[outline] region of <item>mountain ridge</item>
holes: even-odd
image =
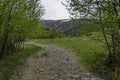
[[[62,19],[58,20],[42,20],[41,23],[43,25],[50,28],[58,31],[63,33],[67,35],[71,35],[74,36],[82,34],[82,29],[84,29],[86,27],[91,25],[92,23],[87,20],[89,19]]]

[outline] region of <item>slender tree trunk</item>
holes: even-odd
[[[6,49],[7,43],[9,36],[9,29],[8,31],[10,24],[11,18],[12,6],[11,8],[8,15],[6,22],[3,24],[5,25],[4,28],[5,28],[3,33],[1,41],[1,46],[0,44],[1,48],[0,55],[1,56],[4,54]]]
[[[113,7],[115,15],[116,15],[117,18],[119,15],[117,8],[117,6],[116,2],[117,4],[116,0],[112,2]],[[118,26],[120,30],[120,20],[118,18]],[[120,0],[118,1],[120,2]],[[118,4],[120,5],[120,3]]]

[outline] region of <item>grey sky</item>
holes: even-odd
[[[54,20],[59,19],[68,19],[69,17],[69,12],[64,8],[66,7],[62,5],[61,2],[66,0],[41,0],[42,5],[43,5],[46,10],[45,11],[45,15],[42,17],[45,19],[50,19]]]

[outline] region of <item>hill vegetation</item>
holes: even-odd
[[[34,32],[30,34],[31,35],[27,37],[30,39],[47,39],[60,38],[66,36],[64,34],[55,30],[45,26],[40,25],[42,26],[37,26],[35,31]]]
[[[98,27],[98,25],[92,22],[90,22],[90,19],[80,18],[82,19],[73,19],[69,20],[71,19],[56,20],[43,20],[41,21],[42,25],[46,26],[52,29],[54,29],[60,32],[61,32],[66,35],[77,36],[83,36],[81,35],[85,34],[95,31],[100,31],[100,27]]]

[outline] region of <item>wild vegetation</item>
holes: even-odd
[[[107,63],[109,67],[112,71],[112,72],[116,78],[114,80],[118,78],[120,76],[119,72],[120,74],[119,64],[120,66],[120,17],[119,19],[120,15],[119,13],[120,9],[120,1],[118,0],[66,0],[68,4],[63,4],[66,6],[73,18],[87,18],[91,20],[89,21],[91,21],[98,24],[98,28],[99,26],[102,30],[103,35],[106,47],[106,52],[108,55],[108,57],[106,59],[106,65]]]
[[[72,1],[68,1],[69,5],[67,7],[72,15],[78,18],[82,17],[87,18],[89,18],[93,20],[93,19],[97,21],[94,21],[99,24],[103,31],[103,35],[105,39],[106,43],[106,46],[108,51],[109,57],[108,61],[110,64],[114,64],[116,62],[114,61],[119,61],[119,59],[114,55],[118,55],[119,51],[119,47],[120,47],[118,44],[119,44],[119,39],[120,41],[119,36],[120,38],[119,31],[119,25],[120,27],[119,22],[120,24],[119,17],[119,8],[120,10],[119,4],[120,4],[118,0],[113,1],[109,0],[106,1],[102,0],[103,1],[97,0],[81,0],[83,1],[77,0],[70,0]],[[108,40],[107,35],[111,36],[110,37]]]
[[[26,38],[28,36],[34,31],[35,31],[36,28],[35,27],[39,25],[39,20],[43,13],[43,9],[41,5],[39,5],[39,1],[37,0],[0,0],[0,57],[2,57],[2,56],[7,54],[15,50],[15,49],[19,49],[22,45]]]
[[[32,32],[28,38],[31,39],[47,39],[60,38],[66,36],[64,34],[53,29],[49,28],[45,26],[44,26],[40,25],[42,26],[37,26],[36,30],[35,30],[33,34]]]

